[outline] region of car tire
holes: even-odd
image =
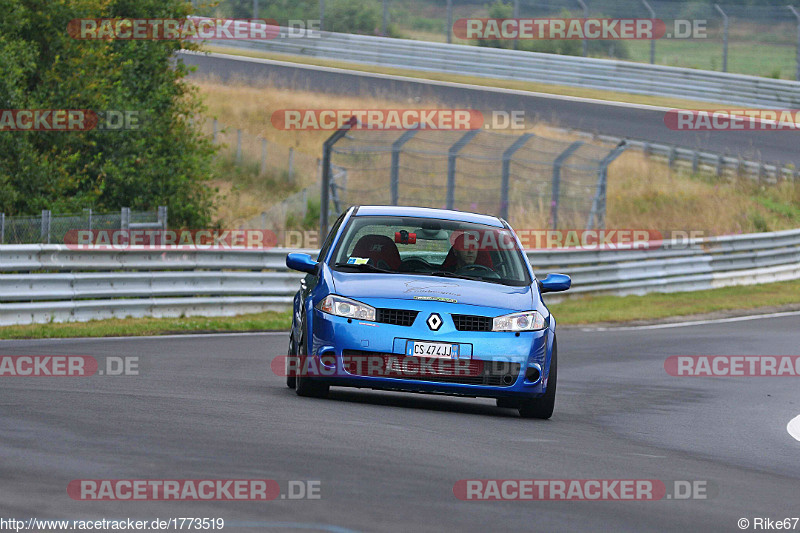
[[[512,398],[496,398],[497,407],[502,408],[508,408],[519,409],[519,400]]]
[[[294,352],[294,342],[291,337],[285,366],[286,380],[286,384],[289,389],[294,389],[296,385],[296,377],[290,373],[290,368],[297,368],[297,366],[294,362],[294,359],[296,359],[296,355]]]
[[[522,418],[547,419],[551,418],[554,410],[557,382],[557,343],[554,336],[551,361],[548,379],[547,388],[544,395],[539,398],[522,400],[519,409],[519,413]]]
[[[324,398],[328,395],[329,389],[329,385],[322,383],[303,375],[302,369],[299,369],[295,379],[295,390],[297,395],[303,397]],[[297,355],[307,354],[305,340],[302,340],[299,346]]]

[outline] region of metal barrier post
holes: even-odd
[[[606,197],[607,175],[608,166],[628,147],[626,140],[622,140],[601,162],[598,169],[598,185],[597,192],[593,201],[593,205],[587,223],[587,229],[605,229]]]
[[[501,187],[501,195],[500,216],[505,219],[508,219],[509,193],[510,171],[510,164],[513,154],[525,144],[530,138],[535,136],[532,134],[523,134],[507,149],[503,152]]]
[[[410,129],[405,132],[397,140],[393,142],[392,147],[390,174],[391,192],[391,205],[398,205],[399,197],[399,158],[401,150],[404,144],[414,136],[419,130],[417,129]]]
[[[163,230],[167,230],[168,226],[168,206],[158,206],[158,221],[161,226]]]
[[[288,156],[288,179],[289,183],[294,183],[294,149],[290,146]]]
[[[650,64],[655,64],[655,39],[651,39],[650,44]],[[649,12],[651,20],[656,18],[656,14],[655,12],[647,1],[648,0],[641,0],[643,4]]]
[[[130,208],[126,207],[121,208],[120,223],[120,229],[124,230],[128,230],[130,226]]]
[[[519,18],[519,0],[514,0],[513,5],[513,18],[518,20]],[[516,50],[518,49],[518,45],[519,39],[514,39],[513,42],[513,49]]]
[[[358,123],[356,117],[352,116],[345,125],[330,136],[323,144],[322,173],[321,187],[320,224],[320,238],[324,239],[328,232],[329,205],[330,199],[331,169],[331,154],[333,145],[346,135],[351,128]]]
[[[253,18],[256,19],[258,18],[259,7],[259,3],[258,0],[253,0]]]
[[[583,0],[577,0],[578,4],[580,5],[583,10],[585,20],[588,19],[589,15],[588,7]],[[588,42],[585,36],[582,40],[583,52],[583,57],[588,57]]]
[[[0,213],[0,244],[4,244],[5,234],[5,213]]]
[[[796,57],[796,80],[800,82],[800,14],[794,6],[788,5],[787,7],[794,14],[796,18],[798,23],[797,28],[797,34]]]
[[[723,18],[723,54],[722,71],[727,73],[728,47],[729,25],[729,18],[719,5],[715,3],[714,6],[716,10],[720,13]]]
[[[319,30],[322,31],[324,30],[325,7],[325,0],[320,0],[319,3],[320,7],[319,9],[320,13],[319,18],[320,25],[319,26]]]
[[[551,217],[552,223],[552,229],[557,229],[558,219],[558,210],[560,198],[560,178],[561,168],[565,160],[569,157],[579,148],[585,143],[582,141],[576,141],[568,147],[555,159],[553,164],[552,181]]]
[[[453,21],[452,4],[452,0],[447,0],[447,6],[446,4],[447,14],[447,21],[446,34],[447,38],[446,42],[451,45],[452,41],[452,29]]]
[[[237,129],[237,138],[236,159],[237,163],[241,163],[242,155],[242,131],[241,129]]]
[[[51,212],[48,210],[43,210],[41,217],[41,226],[40,239],[42,243],[50,244],[50,234]]]
[[[455,183],[456,161],[458,153],[474,136],[482,130],[477,129],[469,131],[465,134],[449,148],[448,153],[447,193],[446,205],[447,209],[454,209],[455,201]]]
[[[382,17],[382,31],[381,36],[387,36],[388,18],[389,13],[388,12],[388,0],[383,0],[382,10],[383,8]]]
[[[262,139],[261,165],[260,174],[265,175],[266,174],[267,154],[267,139]]]

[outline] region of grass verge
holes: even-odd
[[[742,310],[773,311],[775,307],[800,302],[800,280],[761,285],[732,287],[687,293],[651,294],[640,296],[581,296],[548,305],[561,325],[577,325],[599,323],[622,323],[634,321],[649,321],[671,318]],[[0,327],[0,339],[21,339],[126,336],[277,330],[287,331],[291,321],[291,312],[274,312],[215,318],[193,317],[164,319],[146,318],[115,319],[80,323],[46,324]]]

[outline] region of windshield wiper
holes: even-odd
[[[434,276],[447,277],[453,278],[466,279],[478,281],[484,281],[484,278],[479,277],[453,273],[448,271],[434,271],[427,274]]]
[[[384,269],[368,263],[362,263],[358,264],[352,263],[335,263],[334,267],[345,268],[353,268],[357,270],[364,271],[374,272],[389,273],[397,273],[396,271]]]

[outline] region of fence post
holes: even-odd
[[[469,141],[482,130],[474,129],[467,132],[449,148],[448,153],[447,193],[446,205],[447,209],[454,209],[455,201],[455,184],[456,162],[457,156],[459,152]]]
[[[294,150],[291,146],[289,149],[288,162],[288,178],[290,183],[294,183]]]
[[[120,229],[123,230],[128,230],[130,226],[130,208],[126,207],[121,208]]]
[[[447,0],[447,7],[446,5],[447,13],[447,25],[446,29],[447,43],[450,44],[452,43],[452,27],[453,21],[452,4],[452,0]]]
[[[800,14],[794,6],[788,5],[787,7],[795,16],[797,20],[797,34],[796,57],[796,80],[800,82]]]
[[[588,7],[583,0],[577,0],[578,4],[580,5],[583,10],[585,20],[589,17]],[[582,41],[583,51],[583,57],[588,57],[588,42],[585,35]]]
[[[345,125],[330,136],[323,144],[322,173],[321,187],[320,224],[320,239],[324,239],[328,232],[329,205],[330,197],[331,169],[331,163],[330,158],[333,145],[346,135],[349,129],[358,123],[356,116],[352,116]]]
[[[650,39],[650,64],[655,64],[655,39]],[[649,12],[651,20],[656,18],[656,14],[655,12],[647,1],[648,0],[641,0],[643,4]]]
[[[48,210],[43,210],[41,217],[41,226],[40,239],[43,243],[50,244],[50,234],[51,212]]]
[[[517,20],[519,19],[519,0],[514,0],[513,5],[513,18]],[[518,49],[518,45],[519,39],[514,39],[513,42],[513,49],[516,50]]]
[[[320,6],[320,10],[319,8],[320,13],[319,18],[320,25],[319,26],[320,31],[324,31],[325,6],[325,0],[320,0],[319,4]]]
[[[551,217],[553,230],[557,229],[558,219],[558,210],[560,198],[560,178],[561,168],[565,160],[571,156],[585,142],[581,141],[576,141],[568,147],[555,159],[553,164],[552,179]]]
[[[217,144],[218,140],[218,121],[215,117],[213,120],[213,131],[212,142],[213,144]]]
[[[390,170],[391,198],[391,205],[398,205],[399,199],[399,158],[401,150],[404,144],[414,136],[419,130],[417,129],[409,129],[392,144],[392,150]]]
[[[261,164],[260,175],[266,175],[267,155],[267,140],[262,138],[261,155]]]
[[[163,230],[167,230],[168,226],[168,206],[158,206],[158,221],[161,225]]]
[[[719,5],[715,3],[714,6],[716,10],[720,13],[723,18],[723,54],[722,71],[727,73],[728,47],[729,25],[729,18]]]
[[[0,244],[4,244],[5,234],[5,213],[0,213]]]
[[[237,138],[236,159],[237,163],[241,163],[242,155],[242,131],[241,129],[237,129]]]
[[[606,200],[607,171],[610,164],[625,151],[628,146],[626,140],[623,140],[601,161],[598,170],[598,186],[597,191],[587,223],[587,229],[605,229]]]
[[[259,10],[259,4],[258,0],[253,0],[253,18],[256,19],[260,16],[258,14]]]
[[[382,16],[382,31],[381,36],[387,36],[388,20],[389,13],[388,12],[388,0],[383,0],[383,4],[382,9],[383,9]]]
[[[522,134],[503,154],[501,185],[501,198],[500,213],[502,218],[508,219],[509,194],[510,170],[510,162],[514,153],[526,143],[534,134]]]

